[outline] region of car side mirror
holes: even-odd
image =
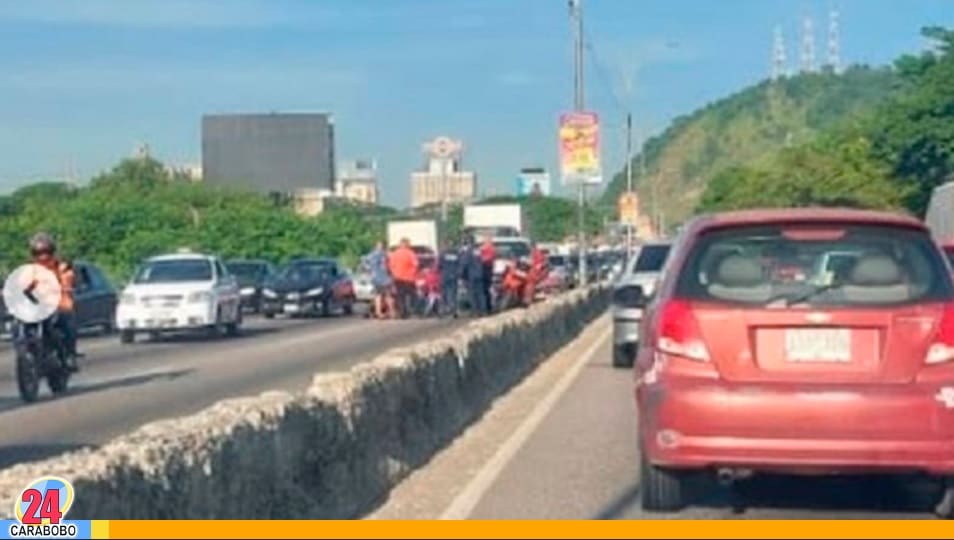
[[[647,294],[644,288],[640,285],[626,285],[615,290],[613,294],[613,303],[620,307],[629,308],[643,308],[650,302],[651,296]]]

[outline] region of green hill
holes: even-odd
[[[841,74],[830,73],[802,74],[775,82],[765,81],[708,105],[687,116],[678,118],[660,135],[649,140],[646,145],[646,177],[639,177],[638,157],[634,163],[634,184],[639,195],[642,213],[651,212],[653,192],[658,193],[660,209],[667,224],[677,223],[690,215],[698,205],[707,183],[720,172],[730,167],[755,164],[770,158],[782,148],[801,144],[852,115],[879,103],[896,89],[899,83],[895,72],[888,68],[853,67]],[[613,204],[625,187],[625,174],[621,172],[616,175],[604,194],[603,203]]]

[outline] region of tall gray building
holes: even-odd
[[[202,157],[203,179],[210,184],[236,186],[250,188],[260,192],[292,194],[304,189],[333,190],[335,185],[335,166],[333,120],[329,114],[286,113],[207,115],[202,118]]]

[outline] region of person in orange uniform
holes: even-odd
[[[417,292],[416,287],[417,274],[419,265],[417,256],[411,248],[409,240],[405,237],[388,258],[389,270],[394,280],[397,291],[399,309],[402,317],[407,317],[411,314]]]
[[[479,256],[483,270],[482,274],[482,290],[484,297],[484,301],[483,305],[486,310],[486,314],[493,313],[493,298],[492,294],[494,267],[494,263],[496,259],[496,249],[493,243],[492,237],[488,234],[485,238],[479,250]]]
[[[528,306],[533,303],[536,293],[537,288],[544,278],[546,271],[546,258],[543,252],[534,244],[531,250],[529,265],[530,267],[527,273],[527,280],[524,289],[524,304]]]
[[[57,278],[61,288],[61,292],[55,324],[63,334],[67,351],[67,358],[68,367],[73,371],[78,371],[78,366],[76,361],[81,355],[77,349],[77,334],[74,313],[74,297],[75,275],[71,264],[57,257],[55,240],[47,233],[42,232],[34,235],[30,242],[30,250],[33,263],[41,266],[51,271]]]

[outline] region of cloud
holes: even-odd
[[[324,9],[318,10],[311,4],[308,9],[281,10],[278,3],[258,0],[232,0],[228,1],[198,0],[31,0],[27,2],[3,2],[0,6],[0,21],[29,22],[56,24],[77,24],[109,26],[166,27],[202,27],[217,28],[256,27],[297,24],[317,21],[330,18],[334,14]]]

